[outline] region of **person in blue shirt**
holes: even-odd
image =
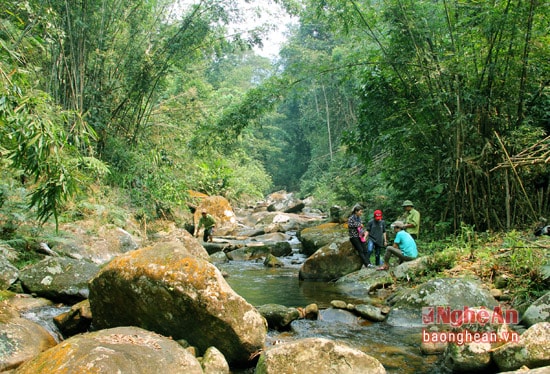
[[[411,261],[417,258],[418,254],[416,243],[412,236],[404,230],[405,224],[401,221],[396,221],[390,225],[394,229],[395,235],[393,246],[386,247],[386,253],[384,257],[384,262],[383,266],[377,268],[377,270],[389,270],[389,261],[392,256],[399,258],[399,264],[407,261]]]

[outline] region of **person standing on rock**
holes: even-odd
[[[405,213],[403,217],[404,227],[408,233],[412,236],[413,239],[418,239],[420,224],[420,214],[414,207],[413,203],[409,200],[405,200],[402,205],[405,210]]]
[[[212,242],[212,235],[215,224],[216,223],[214,218],[212,215],[208,214],[206,210],[202,210],[201,214],[201,218],[199,220],[197,227],[195,231],[195,237],[198,237],[199,233],[201,227],[204,227],[203,240],[205,242]]]
[[[381,251],[388,245],[386,230],[386,222],[382,219],[382,210],[375,210],[374,212],[373,219],[369,220],[365,227],[368,243],[367,245],[369,257],[373,251],[375,255],[375,265],[380,267],[380,261]]]
[[[404,229],[405,224],[401,221],[396,221],[390,225],[394,229],[395,235],[393,246],[387,246],[383,265],[377,268],[377,270],[389,270],[389,261],[392,256],[399,258],[399,264],[416,259],[418,254],[416,243],[410,234],[406,231]]]
[[[364,265],[368,268],[372,268],[375,266],[370,263],[370,258],[367,247],[366,243],[361,240],[361,230],[363,227],[363,225],[361,217],[363,213],[362,206],[356,205],[353,209],[352,213],[348,219],[348,230],[350,241],[352,245],[358,253]]]

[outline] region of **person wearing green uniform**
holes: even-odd
[[[403,219],[404,223],[404,229],[411,235],[413,239],[417,240],[419,235],[420,221],[420,214],[414,207],[413,203],[409,200],[405,200],[402,205],[405,210],[405,214]]]
[[[216,223],[214,217],[206,212],[206,210],[202,210],[201,215],[201,217],[198,223],[198,225],[195,231],[195,237],[198,237],[199,233],[201,227],[204,227],[203,240],[205,242],[210,241],[208,242],[212,242],[212,235],[213,229]]]

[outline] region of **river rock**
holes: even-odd
[[[96,264],[101,265],[107,263],[113,258],[123,253],[136,249],[141,246],[141,241],[139,237],[139,229],[130,221],[126,222],[127,227],[123,228],[110,224],[97,227],[98,223],[94,220],[83,220],[60,225],[60,232],[65,234],[54,238],[48,243],[52,249],[63,257],[70,257],[76,259],[86,259]],[[137,235],[131,234],[137,231]]]
[[[185,230],[174,228],[174,229],[162,234],[155,234],[155,243],[153,244],[154,248],[167,247],[176,249],[177,248],[183,248],[194,256],[205,260],[209,260],[209,252],[205,248],[192,234]]]
[[[23,288],[27,292],[58,302],[73,304],[88,298],[89,293],[88,282],[99,272],[99,266],[91,261],[83,259],[79,260],[71,258],[57,257],[49,257],[33,265],[21,270],[19,278]]]
[[[228,200],[221,196],[207,196],[202,198],[194,213],[194,226],[196,227],[201,217],[202,211],[205,210],[216,219],[213,236],[222,236],[234,233],[237,227],[237,218]]]
[[[136,327],[118,327],[75,336],[44,352],[19,367],[14,374],[57,373],[65,372],[72,373],[177,373],[202,374],[203,370],[199,362],[195,357],[173,340],[155,333]]]
[[[247,364],[251,356],[263,348],[267,330],[267,323],[257,310],[231,289],[218,269],[207,261],[193,256],[183,247],[160,247],[139,249],[116,258],[103,268],[100,272],[90,283],[90,302],[95,328],[106,328],[129,325],[138,326],[176,339],[184,339],[204,352],[209,346],[214,346],[222,352],[230,364]]]
[[[299,280],[324,281],[331,281],[358,270],[363,266],[362,262],[357,252],[352,246],[348,238],[344,237],[340,237],[316,251],[313,255],[309,256],[300,268],[299,275]]]
[[[20,317],[18,312],[9,307],[6,300],[0,304],[0,371],[4,371],[16,368],[24,362],[34,357],[40,353],[56,345],[57,343],[53,336],[44,328],[40,325],[36,323]]]
[[[69,311],[59,314],[53,318],[53,321],[65,338],[81,333],[88,332],[92,322],[92,317],[89,300],[84,300],[74,305],[73,305]]]
[[[540,322],[532,326],[521,335],[519,341],[511,341],[493,350],[492,355],[493,359],[496,363],[501,371],[505,371],[516,370],[523,366],[534,368],[546,366],[550,365],[550,322]]]
[[[457,344],[448,344],[444,354],[445,354],[445,364],[453,373],[466,372],[481,372],[490,368],[491,362],[491,343],[473,342],[472,343],[459,345]]]
[[[289,329],[291,322],[299,318],[300,318],[300,313],[297,308],[283,306],[278,304],[267,304],[256,307],[260,313],[267,321],[270,328],[277,330],[285,330]]]
[[[386,372],[384,368],[380,362],[374,358],[357,349],[351,347],[341,342],[320,338],[307,338],[292,342],[277,345],[262,353],[258,362],[255,373],[260,374],[301,373],[335,373],[344,374],[369,373],[374,374]]]
[[[204,374],[230,374],[230,368],[225,358],[221,352],[217,348],[213,347],[209,347],[204,354],[203,358],[199,358],[203,369]]]
[[[347,226],[337,223],[325,223],[317,226],[304,229],[297,234],[302,245],[302,251],[306,256],[310,256],[319,249],[337,240],[341,240],[343,238],[348,238]]]
[[[381,322],[385,320],[386,316],[382,313],[382,309],[378,307],[372,305],[364,304],[360,304],[355,306],[356,313],[362,317],[371,321],[377,322]]]
[[[335,284],[339,291],[358,298],[367,298],[369,293],[384,288],[391,286],[395,281],[389,272],[381,271],[376,271],[376,269],[370,268],[361,268],[360,270],[343,276],[336,281]]]
[[[522,317],[522,323],[528,327],[540,322],[550,322],[550,291],[549,291],[529,306],[525,312]]]
[[[424,283],[413,289],[404,289],[399,291],[388,301],[392,307],[386,322],[392,326],[411,327],[420,327],[430,323],[422,318],[425,311],[438,306],[447,306],[452,310],[462,310],[466,307],[478,307],[482,306],[492,309],[496,307],[498,303],[490,293],[479,281],[470,279],[458,278],[438,278]]]
[[[420,257],[416,259],[411,261],[406,261],[392,269],[394,277],[398,280],[409,279],[414,277],[415,274],[427,268],[427,263],[428,257]]]

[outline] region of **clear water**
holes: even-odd
[[[398,328],[382,323],[374,323],[362,320],[355,324],[320,320],[315,321],[299,320],[292,322],[292,330],[288,332],[269,331],[267,345],[309,337],[320,337],[343,341],[378,359],[389,373],[411,374],[416,373],[448,373],[440,363],[440,356],[425,356],[420,351],[421,329]],[[296,254],[291,257],[281,259],[286,265],[282,268],[266,268],[261,261],[233,261],[217,266],[227,274],[226,280],[235,291],[254,306],[273,303],[293,307],[303,307],[314,302],[322,309],[329,308],[331,300],[341,300],[352,303],[364,303],[368,298],[367,294],[363,300],[342,294],[332,282],[302,282],[298,280],[299,265],[306,259]]]

